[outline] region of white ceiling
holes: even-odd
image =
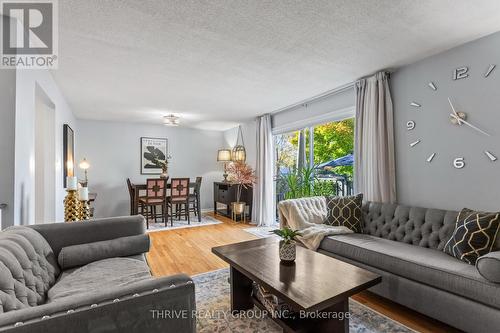
[[[473,1],[469,0],[313,0],[305,1],[253,0],[218,0],[208,1],[186,0],[129,0],[123,1],[59,0],[60,42],[59,69],[53,71],[54,76],[78,118],[161,123],[162,116],[171,113],[179,114],[185,126],[222,130],[261,114],[275,110],[342,85],[380,69],[397,67],[463,43],[500,30],[500,0]]]

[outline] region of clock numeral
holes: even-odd
[[[437,90],[437,88],[435,84],[433,83],[435,82],[429,82],[428,84],[431,89],[435,91]]]
[[[496,67],[496,65],[492,64],[491,64],[488,69],[484,75],[485,78],[487,78],[492,72]]]
[[[416,124],[415,123],[415,122],[410,120],[410,122],[409,120],[406,124],[407,130],[412,130],[414,129]]]
[[[422,106],[420,104],[415,102],[411,102],[410,105],[414,107],[417,107],[418,108]]]
[[[468,67],[464,66],[465,67],[461,67],[454,70],[453,79],[456,80],[467,78],[469,76],[468,71],[469,70]]]
[[[410,147],[414,147],[415,146],[419,143],[420,143],[420,140],[418,140],[412,143],[410,143]]]
[[[491,152],[487,151],[485,151],[485,153],[489,159],[493,162],[497,160],[497,157],[492,154]]]
[[[453,166],[458,169],[461,169],[465,167],[465,162],[463,157],[456,157],[453,162]]]
[[[426,161],[430,163],[431,161],[432,163],[432,161],[436,155],[436,153],[432,153],[427,159]]]

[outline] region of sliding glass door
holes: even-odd
[[[275,173],[277,202],[287,199],[319,195],[352,195],[353,158],[354,142],[354,117],[340,121],[330,122],[275,135],[275,162],[276,168]]]

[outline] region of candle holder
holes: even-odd
[[[89,201],[87,200],[80,200],[80,219],[83,220],[89,220],[91,215],[91,211]]]
[[[64,218],[66,222],[71,222],[80,220],[80,213],[81,211],[80,206],[80,202],[78,197],[77,190],[71,189],[67,189],[67,194],[64,200]]]

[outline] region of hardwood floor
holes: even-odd
[[[240,242],[258,238],[243,230],[252,226],[246,224],[236,223],[230,219],[218,215],[215,217],[224,223],[201,227],[178,229],[174,230],[153,232],[149,234],[152,241],[151,249],[147,257],[149,263],[155,276],[163,276],[178,273],[185,273],[189,275],[194,275],[214,270],[229,267],[226,263],[211,253],[211,247]],[[363,292],[352,297],[357,301],[390,318],[399,322],[416,331],[425,333],[454,332],[458,331],[444,324],[369,292]]]

